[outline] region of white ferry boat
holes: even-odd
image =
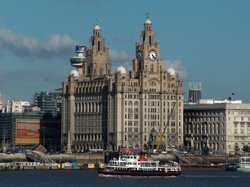
[[[98,172],[100,176],[153,176],[177,176],[181,175],[181,169],[180,165],[176,162],[172,161],[166,164],[162,164],[161,165],[159,161],[152,161],[147,159],[147,156],[143,155],[124,155],[119,157],[119,159],[115,159],[115,158],[109,161],[109,163],[103,168],[99,168]]]

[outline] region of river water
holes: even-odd
[[[30,170],[22,171],[0,171],[0,187],[17,187],[21,186],[30,187],[65,187],[63,186],[71,187],[69,186],[75,187],[79,186],[84,187],[134,187],[186,187],[233,187],[237,186],[240,187],[250,186],[250,173],[236,172],[214,171],[183,171],[183,175],[178,177],[158,178],[137,178],[127,177],[123,178],[113,177],[99,177],[95,170]]]

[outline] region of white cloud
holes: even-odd
[[[21,35],[18,35],[12,32],[11,30],[7,29],[1,29],[0,32],[0,46],[2,50],[8,50],[12,52],[16,55],[21,57],[32,58],[41,58],[46,59],[57,56],[63,56],[63,57],[72,55],[72,50],[74,46],[76,43],[71,37],[67,35],[63,35],[55,34],[49,37],[47,41],[39,41],[37,38],[33,37],[29,37]]]
[[[181,79],[186,79],[184,80],[188,79],[188,73],[185,68],[182,64],[180,60],[166,60],[164,65],[164,69],[172,68],[176,70],[175,71],[179,73]]]
[[[132,56],[126,51],[118,51],[113,49],[109,49],[109,59],[113,69],[115,70],[118,66],[123,66],[127,69],[130,69],[131,68],[132,60]]]

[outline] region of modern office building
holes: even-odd
[[[4,111],[4,104],[1,97],[1,92],[0,95],[0,113],[3,113]]]
[[[19,101],[11,100],[13,101],[8,101],[6,109],[6,111],[4,112],[9,113],[23,113],[29,106],[30,108],[30,103],[27,101],[17,100]]]
[[[189,82],[189,90],[188,101],[194,103],[200,102],[199,101],[201,98],[202,100],[201,84],[201,82]]]
[[[54,92],[38,92],[33,95],[33,107],[37,107],[41,109],[39,110],[44,113],[49,113],[53,115],[57,115],[60,114],[61,110],[61,89],[58,89]]]
[[[120,66],[115,73],[111,73],[111,65],[109,62],[109,57],[108,48],[105,44],[101,29],[98,24],[94,27],[88,49],[84,46],[76,46],[76,56],[71,58],[71,64],[78,69],[73,70],[63,83],[62,122],[62,149],[70,152],[93,149],[117,150],[122,147],[139,148],[144,150],[155,149],[161,134],[164,134],[163,142],[166,146],[182,146],[183,142],[183,82],[180,80],[179,75],[173,68],[164,69],[164,62],[161,58],[160,43],[157,42],[156,37],[151,20],[147,18],[144,24],[144,27],[140,34],[140,41],[135,44],[135,56],[132,62],[132,70],[128,71],[124,67]]]
[[[184,145],[188,150],[192,150],[200,152],[207,148],[212,151],[216,153],[230,153],[234,154],[237,148],[241,152],[244,145],[250,145],[250,104],[244,104],[239,100],[234,101],[230,100],[221,101],[211,100],[200,100],[200,102],[195,104],[193,103],[184,105]]]
[[[2,151],[10,149],[23,150],[30,149],[36,145],[41,144],[46,147],[48,151],[60,151],[60,139],[61,131],[60,133],[61,128],[60,121],[61,121],[60,116],[53,117],[49,116],[45,116],[40,113],[0,113],[0,148]]]

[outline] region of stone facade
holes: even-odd
[[[217,153],[230,153],[234,154],[238,148],[238,152],[242,152],[243,145],[250,145],[250,104],[242,104],[241,102],[229,101],[225,101],[221,102],[217,102],[198,104],[185,104],[184,109],[184,140],[186,148],[190,150],[192,149],[196,151],[201,152],[207,147],[211,151]]]
[[[63,83],[62,127],[62,149],[68,152],[93,149],[117,150],[121,147],[127,147],[140,148],[146,150],[155,149],[161,133],[164,133],[164,142],[165,146],[183,146],[183,83],[180,79],[178,73],[170,67],[167,71],[163,69],[164,62],[160,57],[160,45],[156,40],[155,32],[153,30],[151,21],[147,19],[144,24],[144,28],[140,35],[140,41],[135,44],[135,57],[132,62],[132,70],[128,72],[124,67],[119,67],[115,73],[111,73],[111,66],[108,60],[108,49],[105,45],[99,24],[95,26],[90,41],[90,45],[86,52],[86,61],[78,70],[80,74],[70,74]]]

